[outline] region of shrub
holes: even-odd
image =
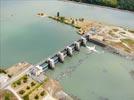
[[[26,74],[23,78],[23,82],[26,83],[28,79],[27,75]]]
[[[22,98],[25,100],[29,100],[29,97],[30,96],[26,95]]]
[[[28,80],[23,80],[23,83],[26,83],[27,81]]]
[[[21,81],[19,80],[15,83],[17,83],[17,85],[21,85]]]
[[[39,99],[39,96],[37,95],[33,98],[38,99]]]
[[[31,86],[34,86],[36,84],[33,82],[31,82]]]
[[[42,96],[44,96],[45,95],[45,91],[43,91],[39,94]]]
[[[28,85],[26,89],[29,90],[30,88]]]
[[[24,90],[20,90],[19,93],[20,95],[21,93],[21,95],[25,93],[25,91]]]
[[[4,100],[10,100],[9,94],[8,96],[7,94],[4,98]]]
[[[0,68],[0,73],[8,74],[7,73],[5,70],[1,69]]]
[[[23,78],[23,80],[27,80],[28,79],[26,74]]]
[[[63,22],[64,22],[65,18],[66,17],[60,17],[60,21]]]
[[[15,88],[16,87],[16,83],[14,83],[11,85]]]
[[[11,78],[13,76],[9,74],[8,73],[8,77]]]

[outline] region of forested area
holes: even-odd
[[[69,0],[72,1],[82,2],[86,3],[95,4],[99,5],[112,7],[126,10],[134,11],[134,0]]]

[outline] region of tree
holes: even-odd
[[[23,80],[24,83],[28,82],[26,81],[28,80]]]
[[[0,73],[2,73],[6,74],[8,73],[4,70],[0,68]]]
[[[13,76],[9,74],[8,73],[8,77],[11,78]]]
[[[118,0],[119,2],[118,3],[118,7],[122,9],[126,9],[134,11],[134,0]]]
[[[33,98],[38,99],[39,99],[39,96],[37,95]]]
[[[44,96],[45,95],[45,91],[43,91],[39,94],[42,96]]]
[[[82,2],[95,4],[104,6],[108,6],[117,8],[122,9],[134,11],[134,0],[74,0],[72,1],[77,1]]]
[[[19,80],[15,83],[17,83],[17,85],[21,85],[21,81]]]
[[[23,82],[26,83],[28,79],[26,74],[23,78]]]
[[[65,18],[66,17],[60,17],[61,22],[64,22]]]
[[[23,80],[27,80],[28,79],[26,74],[23,78]]]
[[[29,100],[29,95],[26,95],[22,98],[25,100]]]
[[[5,100],[10,100],[10,98],[7,94],[4,99]]]
[[[33,82],[31,82],[31,86],[34,86],[36,84]]]
[[[26,89],[29,90],[30,88],[28,85]]]
[[[16,87],[16,83],[13,83],[13,87],[15,88]]]
[[[25,91],[24,90],[20,90],[19,93],[20,95],[21,93],[21,95],[25,93]]]

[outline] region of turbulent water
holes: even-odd
[[[58,64],[55,70],[53,71],[49,71],[47,72],[48,74],[49,75],[60,81],[66,91],[69,93],[79,97],[82,100],[90,100],[88,99],[95,100],[133,100],[134,98],[133,94],[134,92],[134,81],[130,73],[131,70],[134,69],[134,62],[127,60],[116,55],[110,53],[106,51],[99,47],[97,47],[97,50],[99,50],[99,53],[93,53],[87,54],[87,50],[86,48],[82,48],[80,52],[75,54],[74,55],[72,58],[67,58],[67,59],[64,64]],[[93,44],[89,44],[87,45],[91,45]]]
[[[1,26],[0,35],[1,46],[0,51],[1,52],[0,66],[7,67],[11,66],[11,65],[21,61],[27,61],[34,64],[43,59],[46,58],[80,37],[75,31],[77,31],[71,27],[57,22],[47,18],[41,18],[36,16],[37,13],[45,11],[48,15],[55,15],[58,10],[61,15],[72,16],[77,18],[82,17],[92,20],[94,20],[110,24],[128,28],[134,29],[134,23],[133,19],[134,17],[134,13],[97,7],[98,6],[91,6],[77,4],[69,2],[58,1],[54,0],[50,1],[51,0],[37,0],[39,1],[33,0],[24,1],[12,0],[1,0],[1,13],[0,22]],[[58,80],[59,80],[66,92],[75,96],[76,96],[82,100],[134,100],[134,81],[129,71],[134,70],[134,62],[126,59],[117,55],[110,53],[97,45],[97,50],[99,50],[99,53],[88,53],[87,49],[84,47],[81,48],[80,52],[76,52],[71,58],[69,57],[66,58],[64,64],[57,64],[56,69],[52,71],[50,70],[46,73],[50,76]],[[90,43],[89,43],[86,45],[95,45]]]

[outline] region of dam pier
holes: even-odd
[[[56,64],[60,62],[60,63],[64,63],[65,57],[70,56],[68,57],[72,57],[73,56],[73,52],[76,51],[80,52],[78,51],[80,51],[80,47],[82,46],[86,46],[87,40],[89,40],[87,36],[82,36],[81,38],[76,41],[75,41],[71,44],[67,46],[62,50],[55,54],[51,57],[50,57],[47,59],[43,61],[42,61],[35,66],[41,67],[39,68],[43,71],[44,71],[48,69],[48,68],[53,69],[55,68]]]
[[[49,69],[55,69],[57,63],[64,63],[64,61],[67,56],[72,57],[74,52],[77,51],[75,52],[79,52],[81,47],[81,46],[86,47],[87,42],[91,42],[101,46],[104,47],[107,45],[102,42],[95,40],[91,38],[90,38],[92,34],[88,33],[87,33],[82,36],[81,37],[81,38],[76,41],[75,41],[69,45],[65,47],[65,48],[51,56],[35,65],[33,66],[35,67],[31,68],[29,72],[30,76],[32,75],[33,77],[33,75],[36,76],[40,75],[40,73],[44,72]]]

